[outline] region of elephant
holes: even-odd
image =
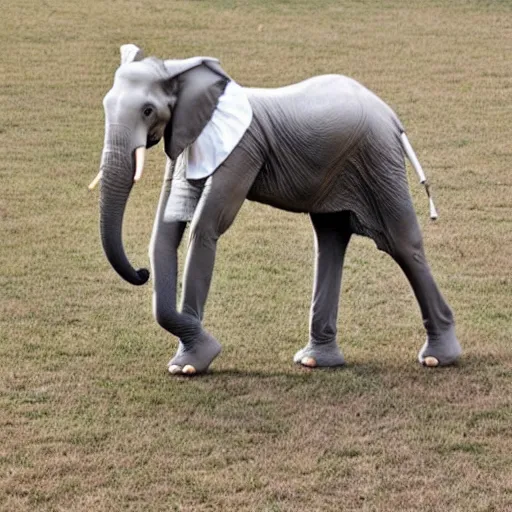
[[[136,286],[148,282],[149,270],[133,268],[127,257],[122,242],[123,215],[132,186],[142,178],[145,151],[163,139],[167,162],[148,253],[153,277],[152,315],[160,326],[178,339],[178,350],[167,366],[171,374],[188,375],[205,373],[222,348],[218,340],[203,328],[204,308],[212,278],[218,238],[231,226],[245,199],[291,212],[308,214],[314,231],[315,249],[314,281],[309,323],[309,341],[292,359],[299,365],[315,368],[344,366],[345,360],[337,340],[337,321],[344,256],[352,235],[368,236],[397,262],[410,283],[422,315],[426,338],[417,358],[423,366],[444,366],[454,364],[461,354],[453,313],[439,290],[426,259],[422,235],[413,206],[406,175],[405,156],[411,160],[423,183],[426,179],[397,115],[384,101],[356,80],[337,74],[318,76],[278,88],[243,88],[226,73],[216,58],[204,57],[164,60],[145,56],[139,47],[131,44],[121,46],[121,64],[115,74],[113,85],[104,98],[105,136],[99,173],[89,188],[100,182],[100,232],[103,249],[110,264],[123,279]],[[177,307],[177,251],[188,223],[189,237],[182,286],[181,307]],[[432,218],[437,215],[430,197]]]

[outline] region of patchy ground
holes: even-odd
[[[0,0],[1,19],[0,243],[0,509],[7,511],[207,510],[276,511],[512,511],[512,108],[512,3],[498,0],[328,1],[182,1],[44,2]],[[360,80],[393,106],[399,114],[432,184],[441,220],[429,222],[427,201],[411,170],[410,181],[434,273],[455,312],[464,355],[458,367],[427,371],[414,362],[424,336],[417,306],[400,269],[368,240],[354,239],[348,252],[339,325],[341,342],[348,364],[344,370],[310,372],[292,365],[292,355],[306,342],[313,256],[309,219],[248,203],[230,232],[222,239],[205,323],[225,347],[209,375],[200,379],[170,378],[165,365],[176,344],[151,318],[151,287],[133,288],[119,279],[102,255],[98,234],[97,194],[86,191],[97,171],[103,136],[102,99],[119,61],[118,46],[131,41],[160,57],[217,56],[231,75],[245,85],[278,86],[321,73],[341,72]],[[151,151],[144,179],[131,196],[125,227],[126,246],[135,264],[147,263],[147,246],[164,163],[161,149]]]

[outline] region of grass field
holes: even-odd
[[[512,511],[512,4],[509,0],[313,1],[134,1],[0,0],[0,231],[0,511],[82,511],[141,510],[212,511]],[[409,176],[430,262],[441,289],[454,310],[464,354],[459,366],[430,372],[414,361],[424,335],[418,308],[400,269],[367,239],[354,239],[348,252],[339,322],[339,337],[348,365],[340,371],[307,371],[292,365],[292,354],[306,343],[313,256],[312,234],[308,219],[247,202],[233,227],[220,242],[213,286],[207,308],[206,327],[223,343],[224,351],[208,375],[198,379],[170,378],[165,367],[177,344],[151,318],[151,287],[134,288],[120,280],[103,257],[98,234],[97,193],[88,193],[87,185],[97,172],[103,139],[102,97],[110,87],[119,57],[119,44],[137,42],[147,53],[167,58],[206,55],[219,56],[226,71],[244,85],[279,86],[313,75],[334,72],[350,75],[374,90],[397,111],[433,185],[441,220],[430,223],[426,198],[411,170]],[[150,152],[144,179],[131,195],[124,232],[127,251],[135,265],[147,265],[147,249],[164,163],[161,147]]]

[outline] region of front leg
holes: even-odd
[[[164,222],[164,216],[165,208],[169,198],[173,181],[180,178],[178,169],[178,176],[175,175],[174,162],[169,159],[167,162],[163,184],[152,234],[149,252],[152,270],[153,284],[153,315],[160,326],[170,333],[180,338],[187,339],[195,339],[201,331],[201,324],[195,317],[177,312],[176,304],[177,270],[178,266],[177,255],[178,248],[181,242],[187,223],[183,220],[175,220],[171,222]]]
[[[218,238],[229,226],[220,231],[216,228],[217,223],[206,212],[217,216],[216,198],[211,195],[213,176],[207,182],[194,216],[189,236],[188,248],[183,278],[182,313],[194,319],[201,328],[194,335],[180,338],[177,352],[168,364],[168,369],[171,374],[192,374],[205,372],[215,358],[221,351],[221,345],[213,336],[202,328],[201,324],[204,313],[204,307],[208,294],[213,273]]]
[[[261,160],[251,156],[245,147],[246,140],[244,137],[239,145],[207,181],[192,220],[183,279],[182,313],[185,317],[194,319],[197,325],[201,325],[214,267],[218,239],[231,225],[240,209],[261,166]],[[221,347],[217,340],[202,328],[191,337],[181,337],[177,352],[167,365],[171,374],[191,374],[205,372],[215,357],[220,353]]]
[[[294,355],[294,362],[309,367],[327,367],[340,366],[344,364],[344,359],[336,340],[337,327],[336,327],[344,257],[351,235],[348,212],[338,212],[340,213],[310,214],[315,233],[315,250],[316,254],[314,283],[310,317],[310,338],[309,343]]]

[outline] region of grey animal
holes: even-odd
[[[121,65],[115,75],[113,87],[104,98],[106,131],[100,171],[90,188],[101,181],[100,226],[102,245],[109,262],[121,277],[135,285],[143,285],[150,277],[147,269],[134,269],[126,257],[121,238],[123,216],[129,193],[142,174],[145,150],[164,138],[167,164],[149,250],[153,279],[153,313],[158,324],[179,339],[178,350],[167,366],[171,374],[204,373],[221,350],[219,342],[202,327],[203,314],[212,276],[218,238],[229,228],[246,198],[284,210],[309,214],[314,231],[316,253],[314,287],[310,316],[309,343],[295,354],[294,362],[311,367],[343,366],[345,360],[337,344],[337,318],[344,256],[352,234],[370,236],[379,249],[391,255],[408,278],[420,307],[427,338],[417,357],[426,366],[450,365],[458,359],[462,351],[456,336],[452,311],[439,291],[426,261],[422,237],[407,184],[404,153],[411,159],[422,181],[426,181],[399,119],[390,107],[357,81],[337,74],[314,77],[293,85],[271,89],[240,87],[226,74],[215,58],[202,57],[180,60],[146,59],[135,45],[121,46]],[[181,311],[176,308],[177,252],[188,221],[190,225],[189,243],[184,272]],[[203,161],[209,161],[210,169],[201,172]],[[223,115],[229,130],[223,135]],[[231,141],[231,147],[221,149],[225,141]]]

